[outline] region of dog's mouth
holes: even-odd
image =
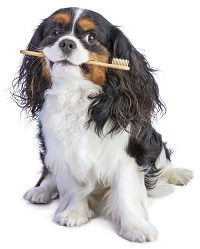
[[[88,65],[85,63],[79,64],[81,65],[76,65],[67,60],[62,60],[58,61],[55,62],[51,61],[50,60],[50,64],[51,70],[54,64],[60,64],[64,66],[69,66],[67,65],[73,66],[80,67],[80,68],[84,74],[88,74],[90,72],[90,68],[89,65]]]
[[[84,74],[86,74],[90,73],[90,68],[88,64],[84,63],[80,65],[79,66]]]

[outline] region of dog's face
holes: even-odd
[[[70,65],[75,66],[77,70],[81,71],[83,77],[90,80],[94,83],[103,86],[106,80],[106,69],[107,68],[84,64],[89,60],[97,60],[103,62],[108,62],[110,57],[109,44],[112,33],[113,26],[104,18],[99,14],[92,11],[75,8],[69,8],[65,9],[62,9],[54,13],[46,19],[43,22],[39,27],[34,36],[40,38],[37,47],[45,53],[46,61],[46,65],[43,61],[43,75],[47,74],[54,70],[62,68],[62,70]]]

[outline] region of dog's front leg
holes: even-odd
[[[109,215],[111,215],[112,219],[116,221],[120,224],[120,235],[126,239],[138,242],[151,241],[156,238],[157,232],[155,228],[148,222],[147,207],[147,192],[144,183],[144,176],[142,172],[140,172],[139,168],[134,159],[130,158],[120,166],[118,173],[113,185],[110,190],[110,194],[108,196],[107,210]]]
[[[79,226],[87,222],[92,216],[93,218],[93,212],[89,207],[88,203],[89,193],[84,192],[84,186],[80,186],[82,185],[68,172],[67,174],[63,174],[63,172],[59,174],[58,173],[56,178],[60,200],[59,206],[55,214],[55,221],[62,225],[70,227],[71,226]]]

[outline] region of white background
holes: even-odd
[[[1,72],[0,89],[0,113],[1,117],[0,124],[1,161],[0,190],[1,201],[0,206],[0,226],[1,230],[0,248],[76,248],[81,247],[89,249],[94,248],[148,248],[196,248],[200,246],[199,238],[200,208],[199,202],[200,182],[199,148],[200,134],[199,108],[200,104],[199,86],[200,80],[199,74],[200,70],[200,43],[199,34],[200,18],[198,1],[192,0],[170,0],[166,1],[146,0],[118,1],[114,0],[104,1],[72,1],[68,0],[42,1],[6,1],[0,3],[1,14],[0,45],[1,51],[0,68]],[[132,243],[118,237],[116,226],[103,218],[96,218],[80,228],[68,228],[60,226],[51,221],[57,206],[57,201],[47,205],[31,205],[22,199],[24,192],[35,184],[39,177],[40,164],[35,136],[36,132],[35,124],[28,121],[21,115],[18,107],[10,100],[8,88],[17,74],[22,56],[18,51],[26,47],[35,29],[42,19],[48,16],[58,8],[76,6],[91,9],[100,13],[115,25],[119,25],[135,46],[140,52],[145,54],[151,66],[160,69],[156,76],[162,98],[168,107],[167,115],[155,125],[162,134],[164,139],[175,151],[172,159],[175,166],[188,168],[194,171],[194,180],[186,187],[179,187],[173,195],[154,202],[149,208],[150,220],[158,228],[159,236],[155,242],[142,244]]]

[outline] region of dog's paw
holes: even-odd
[[[24,196],[25,199],[32,203],[39,204],[44,204],[50,202],[52,200],[57,198],[58,197],[58,193],[57,191],[53,192],[51,192],[47,189],[41,186],[37,187],[35,187],[26,192]]]
[[[70,210],[72,211],[66,210],[64,211],[55,215],[55,221],[61,225],[70,227],[73,226],[79,226],[88,222],[90,218],[92,218],[94,215],[93,211],[91,209],[87,208],[85,209],[79,210],[81,209],[75,210]]]
[[[154,226],[149,223],[145,222],[145,226],[144,224],[143,227],[138,228],[140,227],[135,226],[127,228],[124,228],[122,227],[119,233],[119,235],[128,240],[132,242],[138,242],[140,243],[154,241],[157,237],[157,231]]]
[[[188,183],[193,177],[193,172],[187,169],[181,168],[171,168],[170,168],[168,173],[167,171],[168,180],[170,184],[180,185],[184,185],[188,184]]]

